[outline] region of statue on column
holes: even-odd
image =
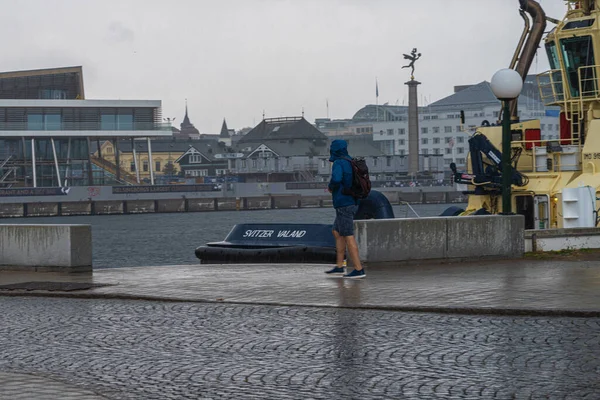
[[[421,53],[417,53],[417,48],[413,48],[410,55],[404,54],[403,53],[404,59],[411,60],[409,64],[402,67],[402,69],[405,68],[410,68],[412,69],[411,76],[411,80],[414,80],[414,73],[415,67],[414,65],[417,60],[421,57]]]

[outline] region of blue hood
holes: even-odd
[[[329,162],[333,162],[338,159],[344,158],[349,156],[347,149],[348,144],[345,140],[341,140],[337,139],[332,142],[330,146],[330,157]]]

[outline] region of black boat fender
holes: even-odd
[[[360,200],[357,211],[354,217],[354,220],[376,219],[391,219],[395,218],[392,206],[386,196],[378,191],[372,190],[367,198]]]

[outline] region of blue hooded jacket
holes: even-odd
[[[343,157],[349,157],[347,149],[347,142],[343,140],[334,140],[330,146],[330,157],[329,161],[333,162],[332,171],[332,175],[328,187],[332,191],[333,203],[334,208],[343,207],[357,204],[356,199],[352,196],[341,193],[343,188],[350,188],[352,184],[352,179],[353,173],[351,163]]]

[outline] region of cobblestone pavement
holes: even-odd
[[[84,390],[70,386],[60,382],[34,375],[5,373],[0,372],[0,399],[15,400],[28,400],[32,399],[41,400],[51,400],[55,399],[68,400],[105,400],[106,398]]]
[[[367,278],[358,282],[328,277],[323,273],[329,265],[202,265],[99,269],[88,275],[84,274],[61,275],[38,273],[0,273],[0,283],[26,282],[31,280],[62,281],[69,280],[113,285],[79,292],[69,292],[70,296],[142,298],[160,300],[215,301],[233,303],[371,308],[411,310],[511,313],[550,314],[600,316],[600,261],[531,260],[478,261],[477,262],[411,265],[398,267],[367,267]],[[0,294],[10,294],[1,289]],[[48,295],[63,295],[54,292]]]
[[[112,300],[18,297],[1,297],[0,303],[0,371],[4,374],[30,374],[64,384],[68,388],[101,395],[109,399],[400,399],[480,399],[600,399],[600,318],[479,316],[328,308]],[[22,394],[38,400],[35,392]]]

